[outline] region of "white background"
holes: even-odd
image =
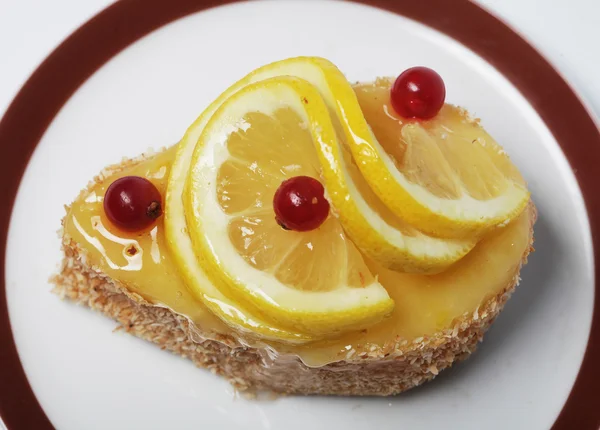
[[[476,0],[481,4],[493,11],[516,29],[538,48],[559,70],[587,101],[596,113],[600,112],[600,80],[598,76],[600,61],[597,44],[600,39],[600,26],[597,19],[600,14],[600,3],[596,0]],[[8,105],[23,83],[50,51],[80,25],[113,1],[108,0],[0,0],[0,113],[4,112]]]
[[[500,15],[542,51],[568,79],[596,112],[600,112],[600,82],[597,77],[598,67],[597,42],[600,38],[600,30],[596,21],[600,6],[595,0],[546,1],[538,0],[483,0],[479,2]],[[24,81],[51,50],[81,24],[112,1],[106,0],[0,0],[0,114],[4,111]]]

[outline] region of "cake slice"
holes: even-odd
[[[290,59],[257,70],[224,93],[192,126],[178,145],[106,168],[74,201],[63,220],[62,239],[65,256],[61,270],[52,280],[59,295],[105,313],[128,332],[192,360],[197,365],[224,376],[238,389],[295,394],[394,395],[433,378],[442,370],[472,353],[518,283],[520,270],[531,250],[536,212],[520,175],[496,142],[461,109],[441,104],[430,118],[406,120],[407,110],[395,103],[391,80],[350,86],[325,59]],[[304,191],[310,195],[308,213],[299,204],[289,209],[289,195],[300,201]],[[372,149],[367,158],[360,145],[371,138]],[[145,201],[142,212],[135,210],[136,199]],[[265,103],[275,94],[277,109]],[[379,182],[392,183],[393,196]],[[400,201],[412,212],[397,209]],[[285,77],[292,70],[300,79]],[[427,108],[414,116],[432,114]],[[345,117],[331,107],[337,103]],[[323,72],[326,83],[314,77]]]

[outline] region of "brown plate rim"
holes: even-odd
[[[81,84],[110,59],[129,45],[153,31],[181,17],[213,7],[239,1],[233,0],[120,0],[106,8],[75,31],[48,56],[27,81],[12,102],[0,122],[0,145],[3,155],[0,159],[1,201],[5,202],[0,208],[0,321],[0,414],[8,429],[54,429],[30,387],[19,358],[11,329],[6,298],[5,271],[6,241],[14,200],[25,169],[34,150],[54,117]],[[560,145],[574,172],[584,197],[591,227],[596,271],[600,268],[600,194],[594,189],[600,178],[597,168],[600,163],[600,133],[593,119],[575,93],[552,66],[527,42],[506,24],[479,6],[467,0],[430,0],[426,1],[404,0],[352,0],[404,16],[436,29],[458,41],[488,61],[518,88],[542,118]],[[594,307],[590,337],[580,370],[569,396],[553,426],[552,430],[589,429],[597,430],[600,425],[600,345],[600,284],[596,273]]]

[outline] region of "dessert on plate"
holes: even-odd
[[[241,390],[304,394],[393,395],[434,378],[442,370],[472,353],[518,283],[520,270],[531,250],[536,213],[524,180],[503,149],[464,109],[445,103],[445,87],[441,77],[430,68],[411,67],[395,79],[379,78],[372,82],[351,84],[333,64],[323,58],[297,57],[262,66],[234,84],[205,109],[177,145],[105,168],[71,204],[62,222],[63,266],[53,280],[57,294],[99,311],[116,320],[125,331],[151,341],[221,375]]]

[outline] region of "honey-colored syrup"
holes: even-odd
[[[345,358],[350,350],[359,351],[372,346],[381,346],[398,339],[410,341],[451,327],[454,320],[467,312],[474,312],[486,299],[499,293],[512,282],[519,269],[523,256],[530,244],[531,210],[526,210],[518,219],[486,237],[464,258],[445,272],[431,276],[393,272],[379,267],[376,263],[368,262],[370,268],[395,301],[395,308],[392,315],[384,321],[366,330],[345,334],[341,338],[298,345],[269,342],[275,353],[297,355],[309,366],[319,366]],[[175,155],[175,146],[146,160],[130,166],[95,185],[73,203],[65,220],[65,234],[76,242],[85,250],[88,264],[97,268],[152,303],[165,306],[189,318],[204,333],[237,335],[234,331],[215,316],[188,291],[180,276],[167,246],[162,217],[148,230],[140,233],[126,233],[112,226],[105,216],[103,209],[103,197],[110,183],[121,176],[134,175],[145,177],[154,183],[164,196],[171,164]],[[391,107],[385,91],[359,91],[359,100],[367,118],[378,119],[374,133],[391,154],[402,149],[402,145],[394,145],[390,130],[398,130],[398,119],[391,114]]]
[[[108,186],[115,180],[121,177],[132,175],[144,177],[150,180],[164,197],[171,165],[174,159],[176,147],[174,146],[148,159],[128,167],[93,186],[88,193],[80,196],[72,205],[65,219],[64,228],[65,234],[79,244],[85,251],[88,264],[102,271],[151,303],[164,305],[200,324],[206,331],[226,332],[226,326],[189,292],[180,277],[174,261],[170,256],[164,232],[164,217],[160,217],[152,227],[142,232],[128,233],[114,227],[106,217],[103,208],[103,199]]]

